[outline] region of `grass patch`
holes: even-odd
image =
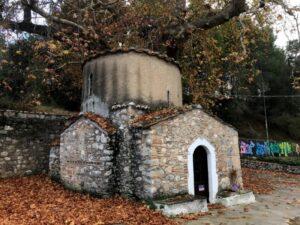
[[[266,162],[276,163],[286,165],[296,166],[300,166],[300,157],[260,157],[256,158],[245,158],[245,159],[261,161]]]

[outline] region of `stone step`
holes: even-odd
[[[202,212],[207,212],[208,210],[207,203],[207,199],[203,198],[199,198],[201,199],[192,199],[186,200],[170,201],[166,200],[162,201],[154,201],[155,206],[156,206],[158,211],[161,211],[164,215],[169,216],[175,216],[181,214],[186,214]]]
[[[253,193],[254,192],[249,191],[249,192],[233,195],[234,196],[224,197],[220,198],[220,197],[217,198],[216,203],[224,205],[226,207],[234,206],[235,205],[246,204],[250,204],[255,202],[255,197]]]

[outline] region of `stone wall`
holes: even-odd
[[[49,175],[52,179],[56,181],[60,181],[60,147],[59,143],[56,145],[52,146],[50,150],[49,161]]]
[[[130,122],[138,116],[144,114],[148,110],[148,106],[137,105],[133,103],[113,106],[110,118],[113,124],[118,127],[117,138],[117,143],[115,151],[115,157],[116,163],[115,174],[116,180],[117,192],[123,195],[130,196],[136,196],[135,190],[136,184],[135,186],[134,176],[136,169],[138,165],[136,161],[138,160],[135,144],[135,139],[131,131],[130,126]]]
[[[278,171],[291,173],[296,174],[300,174],[300,166],[294,166],[279,164],[277,163],[265,162],[253,160],[242,159],[241,162],[242,167],[248,168],[265,170]]]
[[[48,169],[50,145],[53,139],[58,138],[62,131],[67,120],[67,116],[30,112],[26,112],[7,110],[0,110],[0,178],[5,178],[15,176],[20,176],[33,174],[47,171]]]
[[[144,164],[140,172],[148,175],[144,179],[144,188],[151,187],[147,192],[153,197],[161,195],[171,195],[188,192],[188,148],[198,139],[205,139],[215,148],[216,154],[216,159],[218,182],[218,190],[229,189],[234,181],[242,186],[241,170],[240,161],[238,139],[238,134],[236,130],[228,126],[211,116],[201,110],[196,109],[178,116],[174,118],[168,119],[150,127],[146,134],[144,129],[142,136],[142,142],[145,142],[151,150],[144,151],[148,148],[145,144],[139,145],[142,147],[137,151],[151,154],[143,157],[150,157],[152,160],[145,160],[151,164]],[[232,174],[237,173],[233,182],[232,180]]]
[[[84,191],[106,197],[117,194],[133,197],[146,198],[189,193],[189,183],[188,158],[190,146],[194,144],[197,139],[205,140],[213,147],[203,146],[213,149],[215,166],[208,169],[215,168],[214,183],[209,187],[214,187],[213,192],[214,200],[218,191],[231,188],[231,184],[239,184],[242,188],[241,170],[238,143],[238,134],[236,130],[201,110],[193,108],[182,111],[172,116],[166,114],[161,118],[155,113],[151,112],[147,114],[148,107],[131,103],[127,104],[117,105],[112,106],[109,120],[98,115],[80,117],[61,134],[59,153],[56,147],[52,147],[51,158],[52,177],[57,178],[59,174],[61,182],[67,187],[80,191]],[[150,124],[146,123],[142,126],[137,126],[136,121],[143,121],[152,116],[156,122],[151,120]],[[113,133],[108,132],[109,125],[115,128]],[[102,124],[101,121],[107,125]]]
[[[153,190],[151,175],[151,147],[152,142],[151,139],[151,130],[140,130],[132,129],[132,133],[134,134],[134,148],[133,152],[135,161],[135,165],[132,168],[134,172],[133,174],[134,190],[136,197],[144,199],[151,197],[154,191]]]
[[[110,195],[115,192],[114,163],[114,143],[115,141],[113,136],[109,135],[95,123],[90,120],[82,117],[61,134],[60,147],[60,178],[62,183],[66,186],[74,190],[92,193],[104,197],[112,196]]]

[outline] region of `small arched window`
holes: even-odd
[[[170,91],[168,89],[167,94],[167,102],[169,106],[170,104]]]
[[[91,72],[88,77],[88,96],[91,96],[93,93],[93,75]]]

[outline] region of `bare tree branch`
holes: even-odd
[[[247,9],[246,0],[232,0],[224,9],[217,14],[206,18],[200,18],[193,22],[192,21],[192,26],[198,29],[209,29],[222,24],[228,21],[232,18],[238,16],[243,13],[247,11]]]
[[[33,11],[40,15],[46,19],[47,19],[54,22],[67,25],[70,26],[75,27],[82,31],[86,30],[85,29],[84,27],[72,21],[57,17],[49,14],[45,11],[37,6],[38,5],[34,2],[33,1],[29,2],[26,0],[21,0],[21,2],[24,6],[29,8]]]
[[[31,9],[27,6],[23,6],[23,22],[29,23],[29,21],[30,23],[32,18]],[[29,1],[32,2],[32,1],[33,0]]]
[[[5,21],[4,27],[11,30],[16,31],[27,32],[32,34],[36,34],[41,36],[45,36],[49,35],[49,32],[54,30],[55,29],[50,29],[49,27],[44,25],[40,25],[34,24],[30,22],[17,22],[13,21],[9,20],[11,21]]]
[[[202,18],[198,18],[193,21],[189,21],[188,19],[183,17],[178,24],[173,24],[167,32],[175,37],[180,38],[186,37],[192,30],[197,29],[209,29],[219,25],[223,24],[233,18],[247,11],[246,0],[231,0],[225,8],[219,12],[213,15],[207,16]],[[31,21],[31,11],[32,11],[40,15],[49,21],[59,24],[70,26],[78,29],[83,32],[89,30],[90,28],[73,21],[56,16],[51,14],[39,7],[36,0],[20,0],[24,8],[24,22],[16,22],[10,21],[8,24],[11,29],[25,31],[31,33],[39,34],[44,36],[48,31],[47,26],[41,25],[34,25]],[[113,10],[114,7],[117,7],[121,0],[102,1],[104,0],[96,0],[91,2],[93,3],[88,7],[92,7],[96,12],[100,6],[103,10]],[[186,0],[177,0],[178,5],[184,7]],[[259,6],[262,7],[263,3]]]
[[[179,26],[171,27],[170,32],[171,34],[175,35],[177,39],[181,39],[185,37],[190,34],[193,30],[198,29],[207,30],[225,23],[231,19],[238,16],[243,13],[247,11],[248,9],[246,2],[246,0],[231,0],[231,1],[228,5],[224,7],[224,9],[217,13],[213,15],[195,19],[194,21],[187,21]]]

